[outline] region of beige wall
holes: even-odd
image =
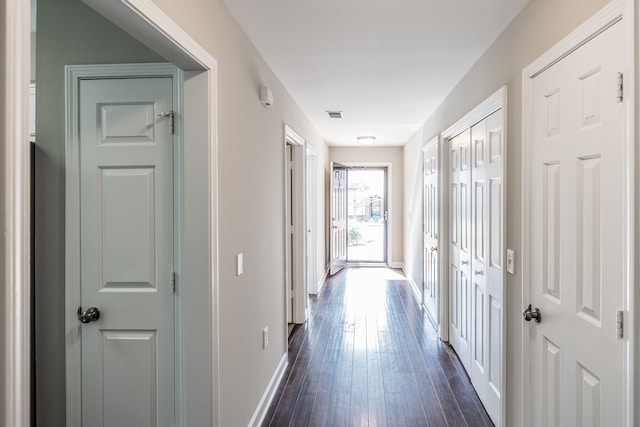
[[[421,277],[421,241],[417,232],[420,215],[414,214],[411,218],[408,214],[415,210],[421,187],[417,170],[422,146],[451,125],[502,86],[508,85],[507,131],[507,247],[516,250],[516,275],[508,275],[506,285],[505,312],[507,328],[507,390],[504,396],[508,400],[506,425],[522,425],[522,392],[521,343],[522,278],[520,272],[522,245],[522,202],[521,193],[522,179],[521,166],[522,144],[521,140],[522,128],[522,86],[521,71],[530,63],[609,2],[605,0],[532,0],[489,48],[434,113],[405,145],[404,157],[407,170],[405,188],[406,229],[412,232],[405,240],[405,256],[409,270],[416,281]]]
[[[318,223],[324,227],[324,177],[328,167],[328,147],[220,1],[183,0],[179,2],[163,0],[156,2],[214,57],[218,64],[218,132],[219,156],[218,174],[219,238],[219,348],[220,426],[247,425],[286,350],[284,276],[284,124],[288,125],[312,146],[318,161],[318,195],[322,196],[318,203]],[[64,348],[64,92],[63,65],[74,63],[146,62],[163,60],[86,7],[78,0],[46,0],[38,6],[37,62],[38,86],[38,221],[37,241],[38,361],[38,420],[41,425],[64,425],[65,399]],[[268,85],[275,93],[275,106],[268,110],[259,103],[258,94],[261,85]],[[326,264],[324,234],[319,231],[318,252],[321,272]],[[235,255],[244,252],[244,275],[235,275]],[[269,325],[269,346],[262,350],[262,329]]]
[[[403,151],[402,147],[330,147],[330,160],[347,165],[352,164],[363,165],[367,164],[378,165],[382,163],[389,163],[391,167],[389,191],[389,197],[391,201],[388,207],[389,215],[389,225],[388,230],[389,234],[388,243],[391,257],[386,260],[391,267],[401,267],[403,262],[403,227],[404,207],[403,203],[404,195],[403,186],[404,178]]]

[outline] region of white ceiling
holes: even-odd
[[[528,1],[521,0],[223,0],[231,12],[307,116],[330,145],[357,146],[356,136],[373,135],[377,137],[375,145],[403,145],[433,112],[474,63]],[[326,110],[343,110],[344,119],[329,119]]]

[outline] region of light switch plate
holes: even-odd
[[[243,274],[243,254],[241,253],[237,255],[237,276],[239,276]]]
[[[506,266],[507,272],[511,274],[515,274],[515,254],[513,250],[509,249],[507,249],[507,255]]]

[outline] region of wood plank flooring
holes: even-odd
[[[348,268],[328,280],[319,296],[310,298],[310,317],[306,324],[297,326],[290,336],[289,365],[262,426],[391,426],[493,426],[455,352],[437,338],[433,327],[412,293],[411,285],[399,271],[382,268]]]

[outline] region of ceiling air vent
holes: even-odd
[[[340,119],[343,117],[342,112],[343,111],[327,111],[328,114],[330,118],[335,119]]]

